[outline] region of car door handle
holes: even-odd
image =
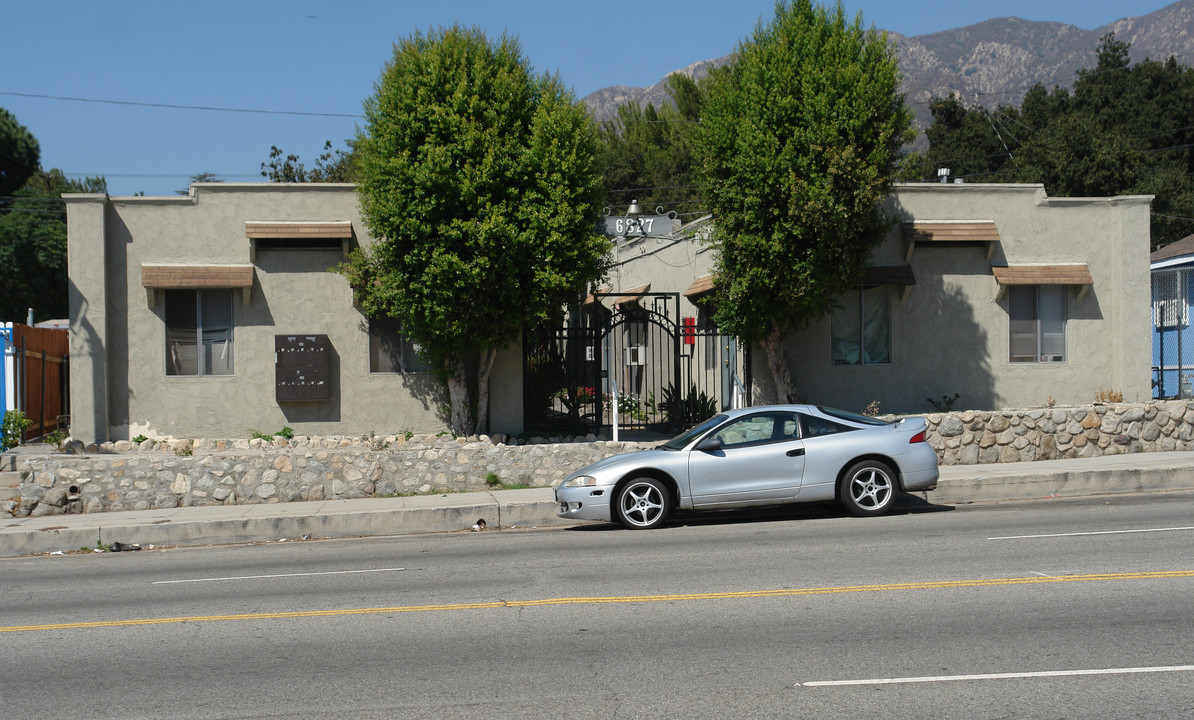
[[[797,457],[802,456],[806,453],[804,448],[797,448],[787,451],[786,454],[789,457]]]

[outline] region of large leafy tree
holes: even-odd
[[[60,170],[54,169],[47,172],[37,170],[0,210],[0,321],[24,321],[28,308],[34,308],[35,319],[66,318],[68,309],[67,290],[67,235],[65,206],[61,198],[62,193],[79,192],[105,192],[106,184],[103,178],[67,179]]]
[[[606,242],[596,231],[600,187],[595,167],[593,126],[584,108],[555,76],[534,73],[513,37],[491,41],[478,29],[455,26],[401,39],[365,104],[366,126],[357,140],[358,188],[363,216],[377,242],[369,250],[355,252],[343,268],[368,315],[394,317],[448,384],[452,431],[462,434],[486,430],[489,377],[497,351],[518,340],[522,329],[558,316],[606,268]]]
[[[697,143],[703,163],[703,188],[707,205],[717,219],[715,300],[718,326],[747,341],[762,343],[780,401],[797,398],[782,340],[790,333],[827,314],[836,296],[853,287],[873,248],[881,242],[891,223],[879,209],[896,173],[901,145],[911,140],[911,116],[898,89],[899,76],[895,54],[884,33],[863,29],[860,15],[848,21],[841,2],[828,9],[804,0],[777,3],[775,18],[739,45],[727,70],[712,76]]]
[[[667,78],[667,89],[672,101],[658,108],[629,101],[618,106],[615,117],[599,123],[597,155],[606,194],[605,204],[613,208],[624,206],[636,198],[647,208],[661,207],[681,213],[697,212],[700,207],[694,144],[705,96],[704,84],[678,72]]]
[[[18,122],[15,116],[6,109],[0,107],[0,208],[6,199],[23,186],[26,181],[40,166],[40,148],[38,142],[28,130]]]

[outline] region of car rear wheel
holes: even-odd
[[[662,482],[653,478],[642,477],[631,480],[618,491],[615,498],[616,517],[626,527],[632,529],[649,529],[657,527],[665,521],[670,511],[671,500],[669,492]]]
[[[873,460],[865,460],[852,465],[842,477],[840,492],[840,498],[847,511],[856,516],[871,516],[883,514],[889,510],[894,503],[897,491],[894,473],[889,466],[882,462]]]

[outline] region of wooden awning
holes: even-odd
[[[253,239],[284,239],[307,238],[340,239],[350,239],[353,232],[351,222],[343,219],[343,221],[245,221],[246,237]]]
[[[1042,265],[1022,265],[1003,267],[992,267],[992,272],[998,282],[1004,285],[1022,285],[1026,284],[1037,285],[1093,285],[1093,279],[1086,264]]]
[[[310,250],[340,249],[343,256],[347,257],[353,233],[351,221],[245,221],[245,232],[250,244],[250,262],[256,262],[257,249]]]
[[[913,251],[917,245],[967,245],[986,246],[989,261],[996,243],[1000,243],[1000,236],[994,220],[942,220],[940,221],[915,221],[902,223],[902,229],[906,247],[906,262],[910,262]]]
[[[1009,285],[1075,285],[1083,287],[1079,294],[1080,299],[1093,284],[1093,279],[1086,264],[1036,264],[1001,267],[992,267],[992,272],[1000,287],[999,294],[1000,298]]]
[[[596,295],[606,293],[610,290],[609,286],[602,286],[593,293],[588,294],[582,303],[582,307],[587,308],[585,309],[601,306],[601,299]]]
[[[247,305],[250,300],[250,292],[254,279],[254,266],[237,264],[217,265],[157,264],[142,264],[142,286],[146,288],[149,306],[154,307],[154,291],[158,289],[196,289],[239,288],[243,289],[243,302]]]
[[[637,303],[642,299],[643,295],[650,290],[650,283],[626,291],[624,295],[615,298],[614,302],[614,306]]]
[[[706,275],[696,279],[682,294],[691,301],[699,299],[713,292],[713,288],[715,279],[715,275]]]

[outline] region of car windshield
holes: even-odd
[[[834,408],[818,406],[817,409],[824,414],[828,416],[866,425],[880,426],[889,425],[890,423],[876,418]]]
[[[727,419],[725,415],[716,415],[686,431],[669,441],[658,446],[661,449],[674,450],[678,450],[682,449],[688,445],[697,437],[723,422]]]

